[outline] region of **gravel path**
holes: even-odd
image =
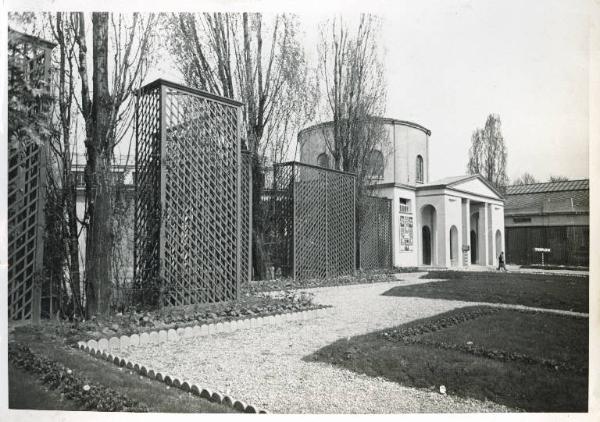
[[[498,404],[443,395],[434,392],[405,387],[396,383],[359,374],[323,363],[305,362],[301,359],[340,338],[350,337],[441,313],[467,304],[467,302],[381,296],[383,292],[395,286],[424,282],[418,279],[420,273],[399,275],[402,281],[340,288],[326,288],[312,289],[316,302],[333,306],[326,315],[303,321],[289,322],[203,337],[183,339],[176,343],[130,348],[126,353],[131,360],[208,388],[226,393],[235,398],[276,413],[377,413],[450,412],[504,412],[512,410]]]

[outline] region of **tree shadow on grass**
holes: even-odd
[[[478,306],[462,308],[388,329],[337,341],[304,358],[308,362],[314,361],[323,362],[375,377],[380,377],[407,386],[438,391],[441,385],[445,386],[448,394],[482,400],[489,400],[519,410],[534,412],[587,412],[588,382],[587,319],[527,312]],[[504,329],[510,325],[514,325],[514,329]]]
[[[411,297],[493,303],[511,304],[551,309],[566,310],[585,313],[589,312],[589,277],[548,275],[542,274],[510,274],[488,272],[476,273],[449,271],[443,272],[431,272],[421,277],[425,279],[444,279],[440,281],[404,286],[397,286],[383,293],[384,296]]]

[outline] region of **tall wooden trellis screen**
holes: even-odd
[[[360,222],[359,239],[359,252],[360,266],[362,270],[388,268],[392,266],[392,230],[391,226],[392,210],[392,199],[368,196],[364,196],[359,206],[359,218]]]
[[[144,296],[143,301],[166,306],[225,301],[239,298],[241,283],[247,279],[250,266],[249,240],[251,212],[243,209],[245,197],[249,198],[248,175],[249,158],[244,159],[241,150],[241,103],[162,80],[158,80],[141,88],[138,92],[136,114],[136,191],[134,257],[134,283]]]
[[[275,164],[266,175],[261,204],[265,221],[264,245],[267,257],[267,265],[273,267],[277,276],[302,279],[332,277],[352,274],[355,268],[355,175],[295,162]]]
[[[8,320],[31,320],[36,321],[40,320],[43,255],[44,213],[46,158],[45,147],[37,143],[28,136],[21,136],[21,133],[10,133],[8,145],[8,224]],[[9,61],[32,87],[40,88],[49,94],[51,52],[54,47],[53,43],[9,29]],[[32,113],[40,112],[40,107],[47,107],[46,103],[39,101],[33,109]],[[12,83],[12,69],[9,65],[9,83]],[[29,99],[20,98],[24,105]]]

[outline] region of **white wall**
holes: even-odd
[[[441,223],[439,227],[445,231],[445,235],[446,237],[444,245],[444,262],[439,264],[449,267],[451,266],[450,253],[450,230],[453,225],[458,229],[458,245],[459,245],[457,253],[458,257],[458,264],[462,265],[461,252],[460,250],[463,244],[462,235],[462,202],[460,197],[452,196],[445,196],[445,202],[444,213],[442,221],[444,222],[443,227]]]
[[[491,189],[478,179],[472,179],[467,181],[453,185],[454,188],[472,193],[473,194],[489,197],[497,197],[497,194]]]
[[[393,187],[379,188],[373,192],[374,196],[384,197],[392,200],[392,265],[398,267],[409,267],[418,266],[418,251],[420,247],[420,241],[418,227],[418,220],[416,214],[415,190]],[[400,236],[401,234],[400,219],[400,215],[413,216],[413,245],[411,251],[405,251],[401,242]],[[400,214],[399,209],[399,198],[404,198],[410,201],[411,214]]]
[[[424,183],[428,183],[428,165],[429,161],[427,148],[428,138],[427,134],[420,130],[415,128],[398,124],[394,124],[394,128],[395,144],[396,148],[395,155],[395,179],[396,183],[408,184],[412,186],[416,185],[416,161],[417,155],[423,156],[424,170]]]
[[[419,129],[398,123],[386,122],[384,126],[387,133],[387,140],[374,147],[381,151],[384,157],[384,177],[372,183],[395,183],[416,186],[416,161],[417,155],[422,155],[424,167],[424,184],[429,181],[428,137],[426,133]],[[333,142],[332,124],[324,124],[317,127],[307,128],[299,133],[299,146],[300,152],[299,161],[308,164],[317,165],[317,158],[321,153],[325,153],[329,156],[330,166],[334,168],[334,162],[327,145]]]
[[[448,235],[445,233],[444,224],[446,202],[443,195],[427,196],[420,196],[416,195],[416,212],[418,224],[417,231],[419,238],[419,245],[421,241],[422,228],[424,223],[421,218],[423,208],[427,205],[432,205],[436,211],[436,220],[434,224],[434,230],[432,230],[432,241],[433,245],[432,258],[432,265],[437,266],[445,266],[446,256],[446,244]],[[418,262],[420,266],[423,262],[422,247],[418,248]]]
[[[490,204],[492,217],[492,221],[491,226],[492,226],[493,242],[493,256],[492,265],[498,265],[498,257],[500,252],[504,251],[506,256],[505,243],[505,237],[504,214],[504,206],[499,205]],[[496,249],[496,243],[495,238],[497,230],[500,230],[501,235],[502,239],[502,251]]]

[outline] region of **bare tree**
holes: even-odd
[[[289,145],[295,140],[292,136],[304,123],[313,117],[315,96],[306,94],[311,92],[310,85],[313,81],[308,72],[303,50],[297,39],[297,19],[290,15],[276,15],[267,20],[260,13],[249,14],[204,13],[200,14],[175,14],[164,17],[168,36],[168,44],[173,57],[187,84],[191,86],[225,96],[239,98],[245,105],[243,114],[247,148],[252,152],[253,196],[253,258],[255,276],[261,278],[265,272],[262,249],[263,217],[260,203],[264,180],[261,176],[267,157],[278,159],[288,154]]]
[[[330,137],[325,136],[326,144],[334,159],[335,169],[354,172],[359,176],[359,188],[364,185],[370,154],[376,144],[381,144],[386,139],[382,124],[377,117],[382,117],[385,111],[386,91],[383,64],[377,40],[379,28],[378,18],[372,15],[361,14],[355,32],[351,30],[341,17],[325,22],[320,28],[319,61],[319,73],[324,84],[326,103],[329,111],[327,115],[333,122],[333,132]]]
[[[500,117],[495,114],[490,114],[487,119],[483,129],[477,129],[473,132],[472,139],[472,143],[469,153],[469,159],[467,169],[469,174],[480,174],[499,190],[503,192],[507,184],[508,180],[506,173],[507,153],[503,137],[501,131],[501,124]]]
[[[87,157],[85,170],[87,231],[86,246],[86,313],[90,315],[108,313],[112,291],[112,249],[114,245],[113,225],[115,200],[114,191],[115,180],[111,171],[115,147],[125,135],[132,113],[129,100],[134,88],[143,80],[148,69],[148,58],[151,50],[152,34],[155,18],[152,14],[145,16],[135,13],[129,19],[120,14],[92,13],[92,95],[90,91],[88,71],[88,53],[86,40],[85,17],[83,13],[72,14],[72,23],[76,29],[75,38],[78,48],[78,67],[81,84],[80,110],[85,121],[86,133],[85,145]],[[109,62],[109,48],[113,60]]]
[[[58,112],[58,118],[62,143],[55,150],[60,161],[61,178],[60,183],[62,187],[61,203],[63,222],[66,227],[66,246],[68,259],[70,290],[71,290],[74,315],[84,316],[83,300],[81,296],[81,279],[79,261],[79,236],[76,209],[76,185],[72,165],[73,156],[71,147],[74,142],[72,138],[73,108],[76,72],[74,65],[75,44],[73,28],[68,17],[64,13],[58,12],[54,16],[49,15],[48,20],[54,39],[58,46],[59,53],[58,62],[58,88],[57,92]]]
[[[534,176],[527,172],[525,172],[511,183],[514,185],[522,185],[533,184],[538,183]]]

